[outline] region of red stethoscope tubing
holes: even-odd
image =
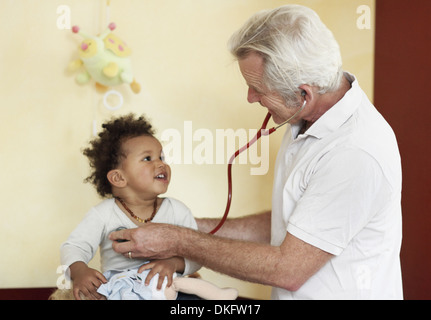
[[[229,161],[228,166],[228,198],[226,207],[225,212],[221,220],[217,226],[209,234],[215,234],[222,226],[225,222],[227,218],[230,209],[232,197],[232,164],[235,158],[241,153],[246,150],[258,140],[260,139],[262,135],[269,135],[276,131],[279,128],[290,122],[292,119],[296,118],[301,111],[305,108],[307,102],[304,98],[304,101],[300,109],[293,115],[288,119],[282,123],[277,126],[270,129],[266,129],[267,124],[271,117],[271,113],[270,115],[269,111],[264,120],[260,129],[257,133],[255,137],[249,141],[246,145],[236,151],[232,156]],[[307,94],[303,91],[302,95],[303,97]]]
[[[246,145],[236,151],[231,157],[228,164],[228,173],[227,171],[228,179],[228,197],[225,212],[222,218],[219,223],[209,234],[214,234],[222,227],[226,220],[230,209],[232,198],[232,166],[233,162],[237,156],[247,149],[257,141],[261,138],[262,135],[269,135],[276,131],[277,127],[272,128],[267,131],[266,127],[271,117],[271,113],[270,115],[269,111],[264,120],[260,129],[257,133],[254,138],[249,141]]]

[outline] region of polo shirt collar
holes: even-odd
[[[351,83],[351,88],[346,93],[343,98],[321,116],[303,135],[313,136],[320,139],[333,132],[336,130],[350,118],[359,106],[361,99],[361,95],[362,91],[355,77],[345,71],[344,75]],[[302,125],[302,123],[292,127],[292,133],[295,138],[296,135]]]

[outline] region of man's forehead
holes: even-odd
[[[251,53],[244,58],[238,61],[241,72],[246,81],[248,85],[252,85],[254,86],[262,84],[262,78],[264,67],[263,69],[264,62],[262,56],[256,53]]]

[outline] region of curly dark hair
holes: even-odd
[[[135,115],[131,113],[127,115],[112,119],[102,125],[103,130],[99,133],[98,137],[90,141],[90,147],[83,150],[83,154],[88,157],[91,170],[91,174],[83,181],[92,183],[101,197],[112,195],[112,188],[110,183],[107,178],[108,172],[118,167],[121,160],[125,155],[121,153],[121,147],[123,142],[128,139],[144,135],[154,136],[154,131],[151,124],[142,116],[136,119]]]

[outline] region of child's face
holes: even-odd
[[[128,186],[139,195],[147,194],[150,196],[158,195],[166,192],[170,181],[171,173],[169,165],[164,162],[161,143],[154,137],[144,135],[126,140],[122,145],[122,151],[127,157],[121,161],[120,169],[127,181]]]

